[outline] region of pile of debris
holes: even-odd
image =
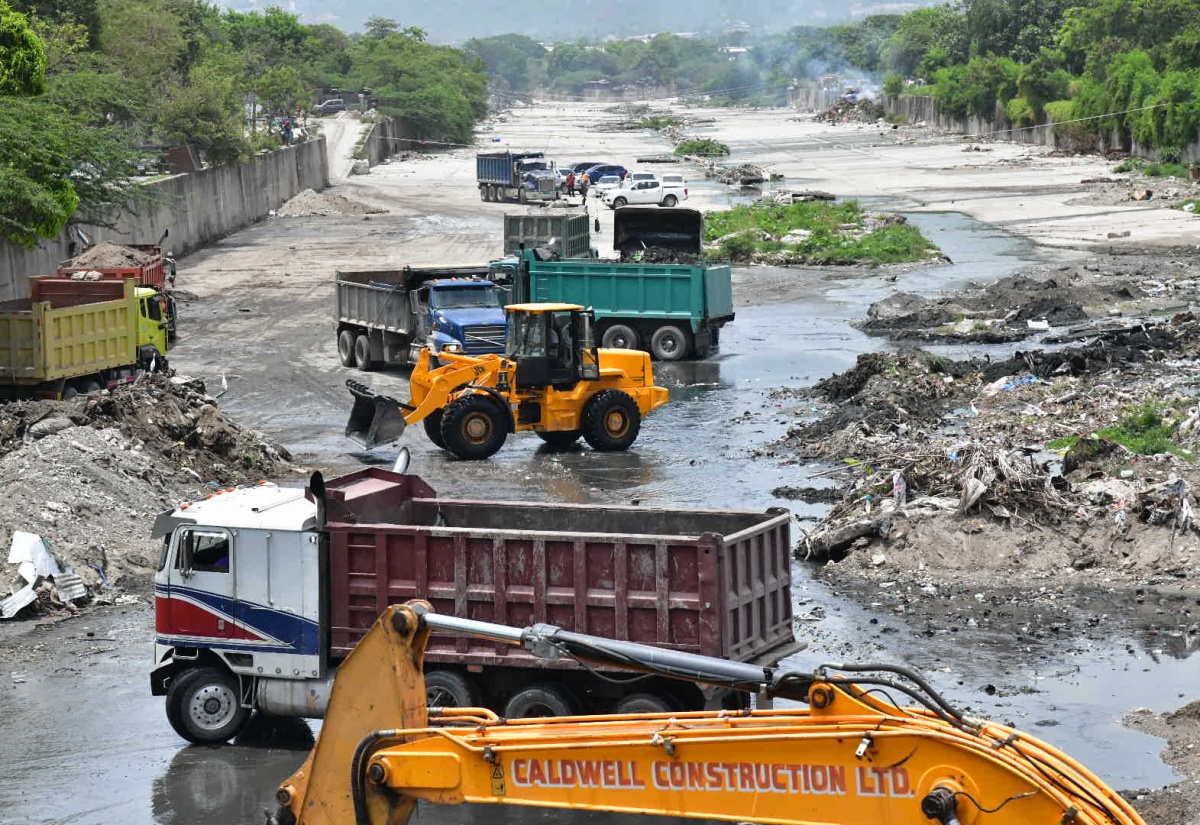
[[[1200,475],[1190,461],[1200,442],[1200,403],[1193,388],[1200,377],[1200,323],[1187,312],[1158,325],[1099,334],[1080,347],[1022,353],[1004,361],[951,361],[919,352],[863,355],[853,369],[819,383],[813,391],[827,405],[825,418],[795,426],[772,452],[837,463],[843,498],[798,545],[797,555],[811,560],[841,560],[852,569],[893,578],[933,569],[961,569],[973,576],[1038,577],[1065,570],[1167,576],[1200,574],[1200,533],[1193,515]]]
[[[285,449],[226,419],[200,382],[155,375],[142,377],[137,384],[66,401],[25,401],[0,405],[0,480],[6,492],[0,500],[0,545],[14,541],[19,533],[33,534],[49,551],[58,570],[77,574],[83,587],[101,591],[111,588],[144,588],[155,568],[160,542],[149,535],[157,513],[223,488],[296,472]],[[77,597],[62,598],[66,584],[43,563],[36,581],[22,575],[7,592],[0,579],[0,600],[31,586],[35,591],[51,579],[62,603],[75,603]],[[41,607],[54,607],[53,601],[39,597]],[[31,602],[18,608],[27,611],[38,608]],[[22,556],[13,563],[39,562]]]
[[[148,262],[153,256],[133,248],[108,242],[102,242],[90,248],[72,260],[71,266],[80,268],[85,267],[95,269],[130,268],[139,267]]]
[[[761,199],[785,205],[795,203],[804,203],[818,201],[826,201],[831,202],[837,199],[837,195],[821,190],[801,190],[777,189],[766,195]]]
[[[341,195],[316,192],[310,189],[306,189],[296,195],[285,203],[277,213],[277,217],[315,217],[349,215],[364,215],[386,213],[385,209],[356,201]]]
[[[832,124],[849,123],[875,123],[884,117],[885,112],[882,104],[870,99],[860,99],[856,101],[841,100],[817,116],[817,120]]]

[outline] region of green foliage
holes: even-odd
[[[954,65],[934,72],[934,95],[942,112],[958,117],[975,116],[991,119],[995,115],[998,102],[1016,96],[1019,65],[1010,58],[989,56],[972,58],[966,65]]]
[[[1009,100],[1005,105],[1005,115],[1015,126],[1029,126],[1036,123],[1036,114],[1033,108],[1027,100],[1020,97]]]
[[[671,126],[679,125],[680,121],[678,117],[670,116],[657,115],[642,118],[638,123],[639,127],[645,129],[659,130]]]
[[[1178,163],[1162,162],[1154,162],[1146,165],[1142,170],[1143,174],[1149,177],[1168,177],[1187,178],[1188,174],[1188,167]]]
[[[903,93],[905,86],[905,80],[904,76],[896,72],[890,72],[884,77],[883,90],[885,94],[894,96]]]
[[[164,138],[174,144],[193,144],[201,150],[210,163],[219,165],[235,162],[245,157],[250,151],[245,139],[240,113],[240,98],[234,77],[223,63],[215,60],[195,67],[189,74],[187,84],[171,89],[161,107],[161,128]]]
[[[1112,170],[1116,173],[1123,173],[1140,171],[1145,167],[1147,163],[1146,159],[1134,156],[1125,159]]]
[[[45,82],[47,62],[44,44],[31,27],[26,16],[11,9],[4,1],[0,0],[0,95],[37,95],[42,93]]]
[[[302,102],[307,102],[310,94],[301,77],[299,70],[291,66],[269,67],[253,85],[254,91],[258,94],[260,101],[267,111],[276,112],[280,111],[289,112]]]
[[[674,154],[683,155],[710,156],[725,156],[730,154],[729,146],[713,139],[706,138],[694,140],[684,141],[676,145]]]
[[[1096,432],[1097,437],[1120,444],[1136,454],[1151,455],[1170,453],[1190,459],[1192,455],[1174,442],[1177,422],[1169,420],[1170,411],[1159,402],[1151,400],[1139,405],[1125,408],[1117,424]]]
[[[720,245],[720,250],[723,257],[735,262],[742,262],[749,261],[758,248],[760,243],[750,231],[724,238]]]

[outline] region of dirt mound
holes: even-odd
[[[74,259],[71,265],[75,267],[87,267],[99,269],[114,268],[130,268],[140,266],[148,262],[153,256],[144,253],[132,248],[108,242],[102,242],[90,248]]]
[[[302,217],[348,215],[363,215],[385,213],[384,209],[359,202],[341,195],[316,192],[310,189],[306,189],[287,201],[277,213],[279,217]]]
[[[156,564],[159,541],[149,537],[149,527],[156,513],[221,488],[292,472],[288,451],[225,418],[200,382],[156,375],[144,377],[134,385],[61,402],[39,401],[0,404],[0,475],[6,494],[0,498],[0,547],[7,547],[15,530],[42,536],[61,565],[71,565],[91,588],[107,583],[130,587],[143,587]],[[7,595],[10,570],[0,571],[0,599]]]

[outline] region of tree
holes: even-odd
[[[298,70],[289,66],[268,68],[253,86],[263,105],[268,111],[291,111],[300,102],[308,98],[308,90],[302,81]]]
[[[0,0],[0,95],[40,95],[44,88],[47,63],[45,48],[42,41],[33,30],[26,16],[14,11],[4,1]]]
[[[380,40],[399,31],[399,24],[395,20],[378,16],[372,16],[366,20],[364,26],[365,30],[364,37],[377,40]]]
[[[230,72],[228,54],[225,60],[212,59],[193,68],[189,75],[187,84],[171,90],[161,108],[158,128],[166,139],[173,143],[195,145],[201,150],[209,163],[216,165],[235,162],[245,156],[248,150],[241,118],[241,98],[236,85],[236,72]]]

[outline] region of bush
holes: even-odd
[[[748,261],[755,252],[757,247],[756,240],[751,232],[744,232],[724,239],[720,245],[723,255],[733,261]]]
[[[642,118],[637,125],[641,128],[648,129],[659,130],[670,126],[679,125],[681,121],[677,118],[672,116],[653,116]]]
[[[883,84],[883,90],[885,94],[894,96],[902,93],[905,87],[905,78],[901,74],[894,72],[890,72],[885,76]]]
[[[1175,163],[1156,162],[1147,164],[1142,171],[1147,177],[1167,177],[1188,178],[1188,168],[1183,165]]]
[[[1124,173],[1141,171],[1145,167],[1147,163],[1146,159],[1138,157],[1128,157],[1112,170],[1116,173]]]
[[[682,142],[676,146],[674,152],[679,155],[718,156],[725,156],[730,154],[730,148],[725,144],[712,139],[697,139]]]
[[[1021,97],[1017,97],[1008,101],[1005,106],[1005,115],[1015,126],[1030,126],[1036,124],[1036,114],[1033,108],[1028,101]]]

